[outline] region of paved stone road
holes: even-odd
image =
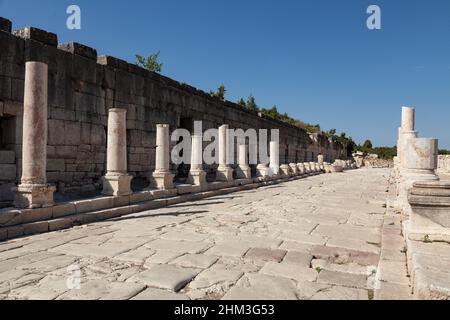
[[[77,228],[0,243],[0,299],[371,299],[376,281],[386,203],[389,171],[384,169],[350,171],[342,174],[322,175],[259,189],[182,204],[163,209],[150,211]],[[79,289],[67,289],[77,285],[77,278],[82,282]]]

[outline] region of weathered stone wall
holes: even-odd
[[[446,173],[450,173],[450,155],[439,155],[438,162],[438,172]]]
[[[128,162],[128,171],[136,177],[148,177],[154,168],[155,156],[155,130],[158,123],[170,124],[171,130],[181,127],[191,129],[193,120],[203,120],[204,129],[216,128],[225,123],[229,124],[231,128],[280,129],[280,149],[281,163],[317,160],[317,154],[323,153],[327,161],[345,157],[347,151],[338,145],[334,145],[323,135],[310,135],[303,130],[259,115],[230,102],[216,99],[202,91],[110,56],[97,56],[96,50],[76,43],[58,45],[57,35],[33,28],[23,28],[11,34],[11,25],[4,19],[0,19],[0,150],[13,151],[15,159],[11,164],[11,152],[7,156],[7,163],[1,163],[0,184],[11,183],[14,174],[16,183],[20,176],[23,91],[24,87],[24,66],[26,61],[42,61],[49,65],[49,105],[48,168],[48,182],[56,185],[60,193],[96,191],[100,188],[100,179],[105,173],[107,112],[109,108],[127,108]],[[9,166],[18,168],[9,171]]]

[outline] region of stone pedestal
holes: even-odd
[[[228,142],[229,144],[228,138],[227,131],[229,127],[228,125],[222,125],[219,129],[219,136],[218,140],[219,148],[219,166],[217,170],[216,176],[216,180],[218,181],[233,182],[233,170],[227,162]]]
[[[27,62],[25,68],[24,102],[23,117],[23,128],[22,169],[21,184],[15,189],[15,198],[14,205],[18,208],[37,208],[54,206],[53,194],[56,188],[48,185],[46,178],[47,157],[48,115],[48,65],[38,62]]]
[[[272,172],[268,165],[266,164],[258,164],[256,170],[257,176],[258,178],[262,178],[267,179],[272,176]]]
[[[433,241],[450,241],[450,181],[440,182],[418,182],[414,183],[412,188],[408,191],[408,201],[411,208],[408,230],[408,235],[414,239],[411,240],[422,240],[427,237]]]
[[[126,128],[126,109],[114,108],[109,110],[108,125],[107,150],[107,172],[103,179],[103,195],[114,196],[131,195],[131,184],[132,176],[128,175],[127,170],[127,151]]]
[[[299,170],[298,169],[297,164],[293,163],[290,163],[289,165],[291,169],[292,174],[295,176],[297,176],[299,174]]]
[[[306,171],[305,173],[306,168],[305,170],[305,165],[302,163],[298,163],[297,165],[299,174],[304,175],[305,175]]]
[[[312,174],[310,163],[306,162],[304,164],[305,170],[305,174],[310,175]]]
[[[291,170],[289,165],[285,164],[284,164],[280,166],[280,173],[282,177],[290,177],[291,175]]]
[[[239,179],[251,179],[251,169],[248,163],[248,149],[247,145],[244,145],[244,144],[239,146],[239,162],[238,167],[236,171],[236,174]]]
[[[435,182],[439,180],[438,176],[434,173],[437,167],[438,143],[437,139],[421,138],[413,138],[409,139],[403,140],[403,162],[399,187],[398,205],[407,215],[410,211],[410,207],[407,200],[408,190],[412,187],[415,182]]]
[[[324,161],[324,156],[322,155],[318,155],[318,163],[321,167],[323,165]]]
[[[315,175],[316,173],[317,175],[316,167],[314,162],[310,162],[309,165],[310,165],[310,169],[311,173]]]
[[[280,170],[279,153],[279,143],[276,141],[271,141],[270,144],[270,164],[269,166],[273,174],[274,175],[278,175]]]
[[[174,175],[170,171],[170,140],[169,125],[163,124],[157,124],[156,149],[156,162],[155,171],[152,175],[153,180],[152,182],[152,186],[160,190],[170,190],[174,189],[173,181]]]
[[[192,136],[192,145],[191,164],[191,168],[188,177],[188,183],[192,184],[196,186],[200,186],[202,191],[207,190],[208,187],[206,179],[206,173],[203,169],[203,136]]]

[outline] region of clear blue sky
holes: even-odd
[[[99,54],[108,54],[133,62],[135,53],[146,55],[160,50],[163,64],[163,74],[206,91],[217,88],[222,82],[226,85],[228,99],[234,101],[253,93],[259,106],[268,107],[276,104],[281,111],[308,122],[320,124],[324,130],[335,128],[340,132],[344,131],[359,143],[370,137],[375,145],[394,145],[400,120],[400,107],[406,104],[417,108],[417,127],[422,137],[439,137],[441,149],[450,147],[450,0],[370,0],[295,0],[290,1],[260,0],[182,0],[75,1],[55,0],[0,0],[0,15],[12,19],[14,29],[31,25],[57,33],[61,42],[76,41],[96,48]],[[66,9],[69,4],[78,4],[82,11],[82,30],[70,31],[66,29]],[[369,31],[366,26],[366,9],[371,4],[380,5],[382,12],[382,31]]]

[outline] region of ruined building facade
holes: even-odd
[[[56,34],[33,28],[25,28],[12,32],[11,22],[0,17],[0,203],[7,203],[13,200],[13,193],[9,190],[20,181],[21,169],[22,117],[24,90],[25,61],[40,61],[48,64],[49,74],[48,89],[48,119],[47,174],[48,182],[55,185],[59,194],[85,194],[94,193],[101,189],[101,178],[105,173],[108,109],[113,108],[123,108],[127,110],[128,170],[135,178],[134,186],[144,185],[155,166],[156,124],[169,124],[171,131],[178,128],[193,130],[193,121],[203,120],[203,129],[216,128],[226,123],[232,128],[280,129],[280,163],[296,163],[304,161],[316,161],[319,154],[324,155],[325,161],[331,162],[335,159],[346,158],[347,151],[343,146],[331,143],[323,134],[310,134],[299,128],[263,116],[228,101],[221,101],[200,90],[110,56],[97,56],[96,50],[76,43],[58,45]],[[181,169],[173,165],[172,169],[175,173]],[[215,168],[207,168],[211,174]]]

